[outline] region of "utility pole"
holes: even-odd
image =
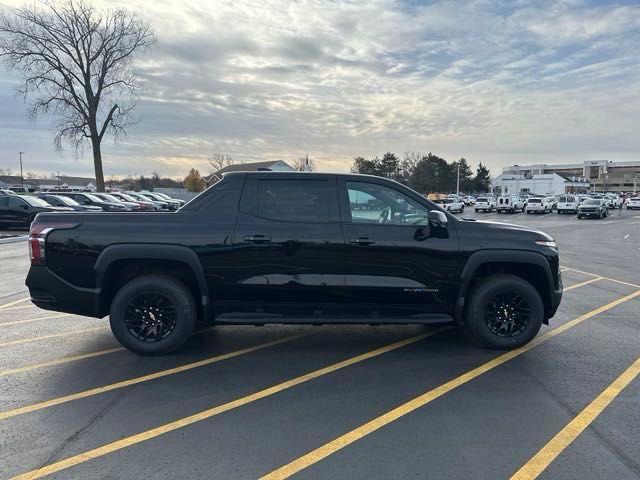
[[[459,196],[460,180],[460,161],[458,161],[457,164],[457,182],[456,195]]]
[[[20,151],[19,154],[20,172],[21,181],[21,185],[23,193],[24,193],[24,179],[23,174],[22,157],[24,153],[25,152]]]

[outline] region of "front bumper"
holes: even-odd
[[[52,272],[45,264],[41,266],[31,266],[26,279],[25,283],[29,290],[32,303],[42,309],[101,318],[107,313],[103,311],[100,302],[100,289],[83,288],[72,285]]]

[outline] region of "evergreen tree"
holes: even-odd
[[[490,188],[491,178],[490,171],[480,162],[477,168],[475,177],[473,180],[475,192],[488,192]]]

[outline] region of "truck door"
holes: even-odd
[[[457,278],[459,270],[458,243],[454,221],[449,221],[447,226],[431,225],[428,219],[429,203],[425,200],[421,201],[398,189],[372,181],[352,181],[339,178],[340,205],[346,244],[346,252],[344,266],[346,284],[350,301],[364,310],[376,311],[382,303],[387,308],[406,313],[410,311],[422,313],[444,313],[450,310],[457,294]]]
[[[336,304],[343,302],[345,284],[342,269],[344,239],[339,218],[336,181],[334,176],[318,176],[302,179],[300,174],[248,175],[241,200],[237,223],[233,238],[236,278],[231,296],[238,306],[245,310],[290,315],[316,313],[324,313]]]

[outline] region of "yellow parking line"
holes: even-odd
[[[580,287],[590,284],[603,279],[602,277],[598,277],[576,284],[570,286],[563,289],[563,292],[567,292]]]
[[[608,277],[599,275],[592,273],[579,270],[573,268],[565,267],[568,270],[579,273],[595,277],[599,277],[606,280],[629,286],[636,288],[640,288],[640,285],[638,284],[631,283]]]
[[[76,335],[103,330],[104,332],[105,328],[104,326],[100,327],[81,330],[77,330],[69,332],[60,333],[30,338],[11,341],[3,343],[0,343],[0,347],[16,345],[34,342],[47,339],[56,338],[67,336]]]
[[[42,368],[50,367],[84,359],[91,358],[125,350],[122,346],[121,347],[113,348],[89,353],[70,356],[55,360],[33,364],[27,366],[4,370],[0,371],[0,377],[34,370]]]
[[[30,297],[28,297],[15,301],[2,305],[0,305],[0,310],[4,309],[8,307],[25,301],[30,300]]]
[[[30,319],[16,321],[8,322],[0,322],[0,327],[5,326],[21,324],[44,320],[53,319],[68,316],[71,314],[60,313],[62,314],[58,314],[49,316],[41,317]]]
[[[118,389],[176,374],[236,357],[263,349],[295,340],[308,335],[308,333],[303,333],[263,343],[231,352],[219,355],[195,362],[164,370],[138,377],[110,384],[64,396],[3,412],[0,412],[0,421],[23,414],[40,410],[72,401],[97,395]]]
[[[539,451],[511,477],[511,480],[534,480],[589,426],[620,393],[624,388],[640,374],[640,357],[627,369],[610,385],[601,393]]]
[[[31,308],[39,308],[32,304],[28,305],[18,306],[0,309],[0,312],[5,312],[12,311],[20,309]]]
[[[448,329],[451,327],[444,327],[390,344],[314,371],[223,404],[140,433],[135,435],[123,438],[114,442],[56,462],[14,477],[13,480],[19,479],[23,480],[40,478],[85,462],[114,452],[204,420],[267,397],[330,373],[414,343]]]
[[[580,316],[536,338],[526,345],[503,354],[486,363],[467,372],[429,391],[362,425],[262,477],[262,480],[268,480],[285,479],[318,462],[338,451],[404,416],[422,407],[487,372],[522,354],[592,317],[597,315],[640,295],[640,289],[631,294],[620,298]]]

